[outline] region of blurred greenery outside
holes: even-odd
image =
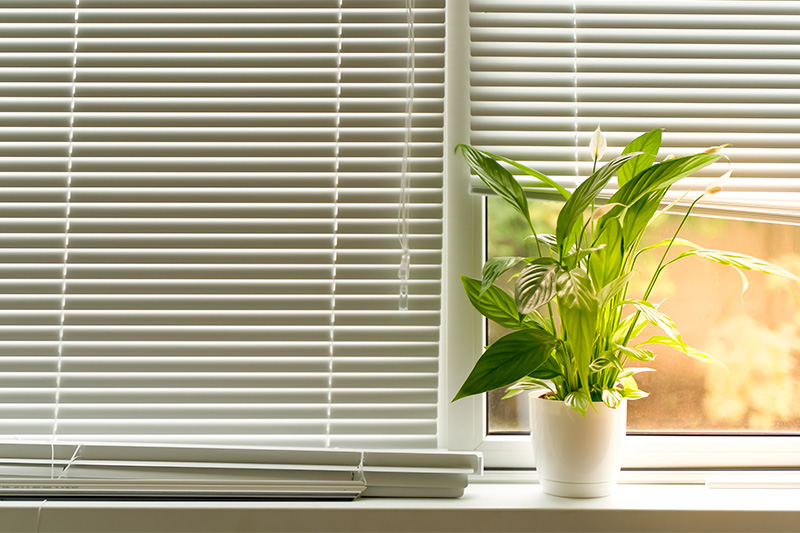
[[[651,393],[649,397],[628,403],[628,432],[689,433],[779,433],[800,432],[800,287],[790,281],[757,273],[745,272],[751,286],[742,297],[740,276],[734,269],[692,256],[675,263],[662,274],[650,298],[653,303],[664,302],[659,309],[673,319],[688,344],[713,355],[729,368],[699,362],[667,347],[649,345],[657,354],[656,360],[645,365],[657,370],[637,376],[640,388]],[[800,276],[800,226],[748,222],[691,216],[679,236],[704,247],[748,254],[770,261]],[[513,255],[537,255],[526,224],[520,216],[498,198],[487,198],[487,249],[490,257]],[[529,432],[527,394],[504,400],[502,389],[489,394],[489,433]],[[532,220],[539,233],[553,233],[561,203],[531,201]],[[637,264],[638,275],[632,282],[628,295],[641,297],[664,248],[644,254]],[[669,214],[654,221],[642,242],[644,246],[671,237],[682,217]],[[499,280],[498,284],[513,294],[513,275],[518,272],[518,267]],[[489,343],[509,332],[490,322]],[[639,340],[660,332],[656,330],[645,330]]]

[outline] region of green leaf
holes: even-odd
[[[631,388],[625,387],[620,390],[620,395],[626,399],[633,400],[640,399],[649,396],[649,393],[643,391],[636,388]]]
[[[623,245],[621,227],[618,219],[610,219],[601,229],[596,242],[605,245],[603,249],[592,255],[588,262],[588,269],[592,279],[598,287],[603,287],[618,276],[622,268],[623,254]]]
[[[555,335],[555,331],[552,322],[537,312],[534,311],[525,315],[521,326],[534,329],[542,329]]]
[[[479,359],[459,391],[453,401],[464,397],[489,391],[504,387],[532,373],[548,359],[558,340],[548,333],[541,330],[521,330],[506,335],[487,348],[483,355]]]
[[[641,154],[624,164],[617,172],[619,186],[622,187],[635,176],[651,166],[654,162],[661,144],[663,129],[655,129],[638,137],[629,143],[621,154],[626,154],[634,152],[641,152]]]
[[[680,349],[686,352],[688,348],[684,342],[680,333],[671,318],[657,310],[655,306],[651,303],[643,300],[630,300],[626,302],[634,306],[642,315],[645,319],[653,325],[658,327],[666,333],[668,337],[674,341],[676,345],[681,347]]]
[[[552,387],[551,384],[546,381],[539,379],[530,377],[526,377],[509,386],[506,390],[506,394],[501,399],[507,399],[516,396],[523,392],[530,391],[540,391],[547,390],[551,392],[555,392]]]
[[[648,322],[640,313],[636,313],[630,315],[621,321],[618,327],[615,331],[612,338],[612,342],[617,345],[622,345],[625,341],[627,333],[633,323],[634,318],[636,318],[636,324],[634,327],[630,338],[632,339],[638,336],[644,329]]]
[[[663,161],[648,168],[623,185],[608,201],[632,206],[640,199],[656,191],[666,191],[673,184],[682,178],[686,177],[718,160],[722,156],[713,154],[701,153]],[[615,212],[608,213],[604,218]]]
[[[636,345],[658,344],[670,347],[682,352],[691,357],[704,362],[717,364],[726,368],[725,365],[715,358],[708,354],[692,347],[677,342],[673,339],[667,336],[652,336],[647,340]]]
[[[572,251],[563,258],[563,263],[569,267],[567,268],[573,268],[576,266],[588,256],[595,253],[599,252],[605,248],[606,244],[600,244],[600,245],[588,248]]]
[[[489,259],[484,265],[482,272],[482,277],[481,288],[479,293],[479,297],[483,295],[488,288],[504,273],[524,259],[523,257],[514,257],[498,257]]]
[[[602,399],[605,404],[610,408],[615,409],[620,405],[622,401],[622,397],[619,391],[615,390],[604,389],[602,392]]]
[[[588,382],[589,368],[592,360],[594,343],[597,332],[597,325],[598,305],[592,290],[591,282],[587,273],[583,269],[577,268],[570,271],[565,271],[558,277],[558,307],[564,333],[575,360],[575,368],[588,396]]]
[[[528,376],[541,379],[551,379],[563,375],[563,371],[554,357],[550,357],[540,366]]]
[[[591,402],[590,395],[585,390],[581,389],[572,392],[567,395],[564,400],[565,404],[574,410],[586,416],[588,408]]]
[[[591,372],[600,372],[607,368],[612,367],[622,370],[622,366],[616,357],[612,354],[607,353],[596,358],[591,362],[590,367]]]
[[[723,265],[745,270],[750,270],[781,277],[787,278],[795,281],[800,282],[800,278],[788,271],[771,263],[748,255],[731,252],[697,248],[681,253],[675,260],[686,257],[697,256],[705,258]]]
[[[577,222],[582,219],[583,213],[594,201],[597,195],[605,186],[618,168],[637,154],[625,154],[616,158],[598,170],[578,186],[562,208],[557,221],[556,235],[560,251],[568,250],[571,243],[567,242]]]
[[[652,372],[656,371],[652,368],[646,367],[630,367],[625,369],[621,374],[620,372],[619,378],[625,378],[633,376],[636,374],[646,372]]]
[[[512,174],[493,159],[485,156],[478,150],[468,145],[460,144],[455,148],[461,151],[462,155],[473,172],[491,189],[521,214],[530,223],[530,217],[527,200],[524,191]]]
[[[576,268],[566,271],[561,271],[557,281],[558,289],[559,306],[564,306],[571,309],[578,309],[583,311],[596,312],[597,308],[597,300],[594,294],[591,281],[585,270],[581,268]]]
[[[461,276],[462,283],[464,286],[465,292],[472,305],[484,316],[502,326],[511,329],[515,329],[520,327],[522,323],[522,318],[517,311],[514,299],[503,290],[495,286],[490,286],[483,294],[479,296],[481,289],[481,281],[465,276]]]
[[[634,272],[629,272],[616,278],[603,287],[597,294],[597,298],[600,306],[602,307],[608,303],[615,297],[620,294],[630,280],[634,276]]]
[[[650,361],[654,360],[656,356],[653,351],[639,348],[637,347],[630,347],[618,345],[614,345],[616,349],[625,355],[636,360],[643,361]]]
[[[622,385],[623,389],[638,389],[638,385],[635,379],[632,374],[630,375],[622,376],[618,376],[618,382]]]
[[[646,195],[641,198],[625,211],[621,224],[622,228],[622,239],[626,247],[631,247],[640,240],[639,239],[653,219],[664,196],[667,190],[657,190]]]
[[[542,258],[536,259],[523,269],[516,281],[515,290],[515,299],[518,311],[522,314],[526,314],[549,302],[555,296],[557,287],[556,282],[560,266],[553,258]]]
[[[569,199],[571,195],[565,188],[544,174],[534,169],[532,169],[513,160],[484,151],[480,150],[481,153],[494,159],[508,163],[528,175],[536,178],[545,184],[557,190],[565,199]]]
[[[558,255],[559,253],[558,243],[554,234],[540,234],[535,237],[538,241],[546,245],[551,251],[553,253]],[[535,236],[529,236],[528,239]]]
[[[680,238],[674,238],[674,243],[672,238],[668,239],[665,239],[649,246],[641,248],[637,253],[637,256],[644,252],[660,247],[668,246],[673,242],[673,246],[678,245],[687,246],[691,248],[697,249],[702,248],[695,244],[690,241]]]

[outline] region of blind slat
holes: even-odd
[[[800,193],[800,157],[796,148],[800,127],[797,119],[798,59],[800,55],[800,2],[703,1],[648,2],[589,0],[531,3],[509,1],[496,3],[472,0],[472,143],[489,151],[522,161],[570,187],[592,171],[588,152],[589,136],[599,123],[610,142],[606,160],[618,155],[627,142],[645,130],[666,128],[661,154],[681,156],[726,143],[734,144],[726,151],[735,169],[725,196],[698,206],[698,213],[758,220],[800,223],[797,198]],[[727,171],[729,166],[720,164],[705,169],[692,184],[702,192],[705,183]],[[473,177],[473,190],[488,193]],[[675,190],[687,190],[689,185],[679,184]],[[548,197],[533,190],[532,196]]]

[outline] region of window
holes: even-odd
[[[45,2],[5,2],[0,25],[0,136],[0,210],[3,278],[0,282],[3,435],[20,438],[383,448],[434,448],[437,443],[438,340],[441,249],[444,5],[442,0],[416,0],[411,25],[405,1],[321,0],[259,0],[154,2],[49,0]],[[399,311],[401,247],[397,234],[404,152],[408,149],[409,311]]]
[[[617,150],[639,133],[658,127],[667,128],[662,156],[730,142],[735,176],[723,199],[702,211],[731,220],[697,219],[690,231],[749,234],[753,245],[725,242],[719,234],[710,236],[718,245],[773,258],[791,269],[797,253],[799,232],[796,225],[777,226],[773,222],[797,224],[800,188],[797,178],[797,121],[791,115],[799,82],[793,68],[800,8],[798,2],[607,2],[603,1],[501,2],[474,0],[470,3],[470,36],[461,36],[462,50],[469,49],[471,71],[456,69],[455,75],[468,82],[470,94],[456,94],[460,105],[471,108],[470,139],[463,133],[457,142],[468,142],[529,164],[569,186],[590,172],[591,163],[579,147],[588,146],[589,135],[599,123]],[[679,433],[716,431],[796,433],[798,417],[778,405],[797,394],[797,349],[786,347],[797,339],[794,317],[785,314],[796,307],[797,294],[787,287],[761,286],[746,296],[757,301],[744,307],[750,315],[720,316],[710,335],[702,326],[697,332],[708,344],[719,338],[718,349],[731,348],[730,330],[768,329],[759,344],[773,343],[774,374],[764,379],[782,383],[783,396],[766,411],[744,413],[723,412],[713,404],[734,405],[723,393],[737,378],[736,369],[727,377],[697,374],[684,382],[681,368],[653,375],[651,391],[660,380],[671,389],[667,401],[675,401],[676,386],[684,398],[691,393],[707,415],[704,420],[657,420],[631,405],[631,427],[648,433],[666,430]],[[771,466],[800,464],[795,438],[642,436],[632,440],[628,466]],[[506,433],[525,432],[525,414],[516,412],[513,402],[506,405],[507,414],[487,421],[485,404],[461,400],[469,405],[452,408],[450,429],[458,442],[486,451],[489,466],[520,466],[529,454],[526,440]],[[479,273],[481,207],[465,202],[471,210],[460,215],[459,226],[469,228],[476,244],[473,257],[458,257],[460,273]],[[491,233],[507,234],[506,219],[488,200],[489,254],[494,255],[503,238],[491,240]],[[474,361],[460,359],[471,343],[476,358],[483,339],[456,339],[449,334],[448,343],[458,346],[458,353],[447,354],[469,368]],[[724,172],[720,164],[686,185],[697,187]],[[735,278],[725,291],[729,301],[739,298]],[[468,370],[458,369],[450,375],[459,385]],[[769,311],[760,311],[761,298],[771,299]],[[764,312],[773,316],[759,323],[748,322],[754,315],[764,319]],[[461,309],[448,309],[469,324]],[[537,209],[537,216],[546,219],[548,208]],[[751,281],[768,285],[770,281],[750,276]]]

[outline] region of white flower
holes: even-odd
[[[607,141],[605,137],[602,133],[599,124],[597,128],[593,133],[591,137],[589,148],[594,161],[597,161],[601,159],[607,147]]]
[[[720,177],[712,182],[707,186],[705,190],[705,194],[712,195],[719,193],[723,190],[723,185],[725,185],[730,178],[733,171],[733,168]]]
[[[704,153],[711,154],[715,154],[719,152],[723,149],[729,146],[733,146],[729,143],[726,143],[726,144],[710,147],[704,151]]]

